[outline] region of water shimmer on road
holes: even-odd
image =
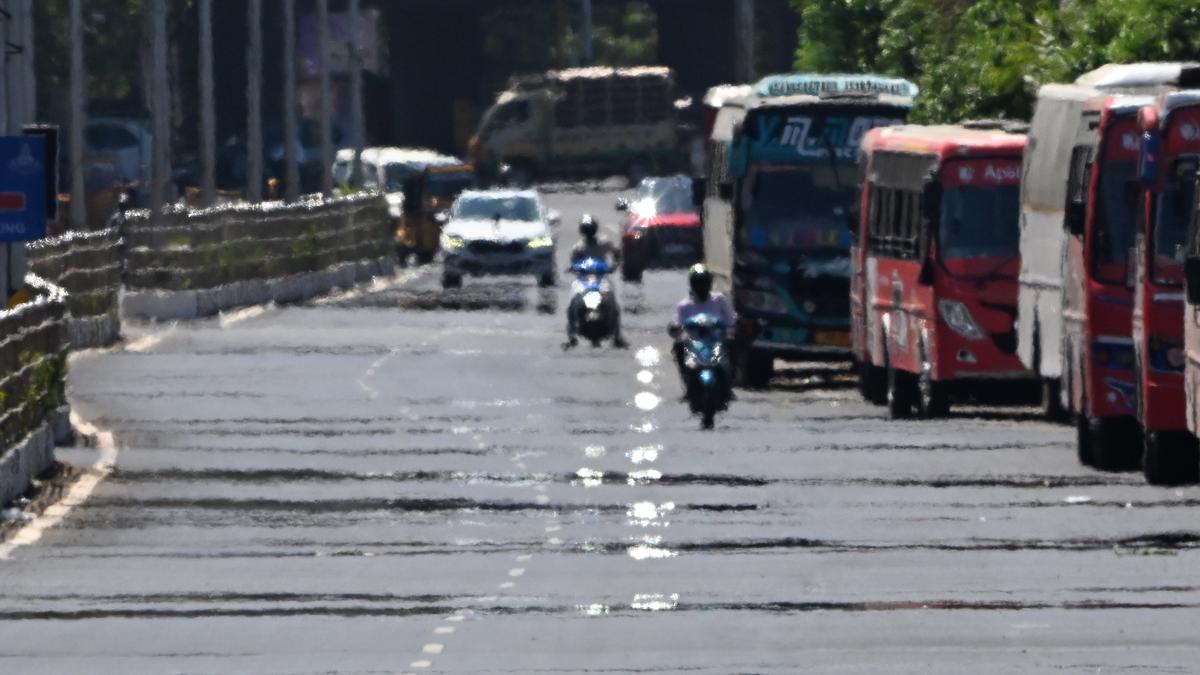
[[[566,286],[540,293],[530,279],[468,280],[464,289],[444,294],[433,267],[304,306],[256,310],[228,319],[143,329],[135,349],[78,355],[72,362],[72,406],[81,417],[110,432],[120,452],[115,471],[56,527],[0,564],[0,673],[795,673],[1194,672],[1200,660],[1194,617],[1200,616],[1200,488],[1151,489],[1135,474],[1100,474],[1077,466],[1071,429],[1039,422],[1029,410],[967,409],[942,422],[891,422],[859,399],[843,367],[787,368],[771,392],[744,392],[709,433],[682,406],[664,327],[686,284],[678,271],[649,272],[643,286],[621,288],[631,349],[561,349]],[[613,194],[561,194],[549,198],[565,214],[559,253],[563,259],[584,208],[614,224]],[[94,463],[96,451],[80,447],[63,454],[81,466]]]

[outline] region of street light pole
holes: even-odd
[[[215,173],[216,151],[215,111],[213,69],[212,0],[198,0],[200,95],[200,150],[202,170],[200,203],[201,207],[210,207],[215,203],[216,191]]]
[[[299,199],[300,189],[299,183],[300,179],[297,153],[298,133],[296,89],[295,34],[296,29],[295,18],[295,0],[283,0],[283,23],[284,31],[283,50],[284,87],[283,98],[285,142],[284,155],[286,168],[285,173],[286,186],[285,195],[288,202]]]
[[[247,0],[249,37],[247,52],[247,125],[246,137],[247,159],[247,176],[246,195],[248,200],[253,203],[261,202],[263,198],[263,142],[261,105],[262,101],[262,69],[263,65],[262,44],[262,0]]]
[[[591,66],[594,60],[592,0],[580,0],[581,4],[581,66]]]
[[[323,195],[330,196],[333,191],[332,169],[333,157],[331,129],[332,117],[332,104],[330,74],[330,46],[328,0],[317,0],[319,55],[320,115],[320,134],[321,190]]]
[[[151,214],[156,224],[160,223],[165,202],[165,187],[170,175],[170,136],[171,130],[167,54],[166,3],[152,1],[147,4],[150,14],[151,52],[151,112],[153,131],[153,143],[151,199]]]
[[[350,88],[351,124],[351,142],[354,149],[354,159],[352,163],[350,185],[357,185],[361,177],[361,155],[365,141],[364,127],[365,127],[363,102],[362,77],[364,61],[361,44],[360,4],[359,0],[349,0],[350,64]]]
[[[739,82],[746,83],[753,81],[755,73],[755,37],[754,4],[753,0],[735,0],[735,48],[736,52],[735,59],[736,77]]]
[[[84,53],[84,37],[81,5],[83,0],[70,0],[69,8],[70,16],[69,29],[70,35],[69,100],[70,110],[68,136],[70,180],[70,203],[69,222],[72,228],[81,230],[86,228],[86,214],[83,159],[84,153],[84,128],[86,123]]]

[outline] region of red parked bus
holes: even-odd
[[[1135,241],[1139,189],[1136,176],[1140,145],[1137,114],[1142,107],[1153,103],[1154,96],[1102,95],[1089,99],[1082,107],[1083,121],[1072,144],[1064,225],[1067,235],[1063,264],[1062,318],[1064,330],[1062,387],[1077,424],[1077,442],[1080,461],[1104,470],[1136,468],[1141,461],[1142,443],[1136,417],[1135,359],[1132,335],[1133,295],[1130,282],[1131,251]]]
[[[1143,191],[1138,213],[1139,219],[1136,264],[1133,277],[1134,301],[1132,325],[1137,393],[1137,416],[1143,432],[1143,470],[1148,482],[1156,484],[1183,484],[1200,479],[1200,459],[1196,437],[1189,432],[1184,381],[1184,266],[1188,225],[1195,208],[1197,167],[1200,160],[1200,90],[1164,94],[1151,106],[1144,107],[1139,114],[1141,149],[1139,176]]]
[[[891,417],[907,417],[915,407],[923,417],[945,415],[955,395],[978,393],[981,381],[1033,379],[1016,355],[1015,319],[1017,298],[1019,186],[1026,138],[1023,125],[991,122],[949,126],[902,126],[873,129],[861,143],[862,194],[859,229],[852,247],[851,308],[852,343],[864,397],[876,403],[886,403]]]

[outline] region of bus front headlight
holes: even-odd
[[[938,310],[946,324],[955,332],[964,337],[973,340],[979,340],[984,337],[984,333],[977,323],[964,303],[956,300],[943,299],[938,301]]]

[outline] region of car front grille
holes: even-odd
[[[468,247],[472,253],[485,255],[490,254],[518,254],[523,252],[527,246],[522,242],[500,242],[485,240],[477,240],[469,242]]]

